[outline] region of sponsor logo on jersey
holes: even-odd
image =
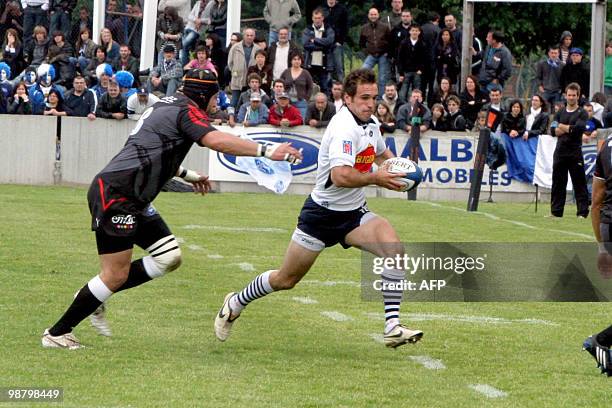
[[[367,148],[361,152],[356,155],[355,161],[354,168],[363,173],[369,172],[375,160],[375,151],[373,146],[370,143]]]
[[[133,229],[136,222],[135,220],[135,216],[127,214],[128,215],[118,215],[112,216],[111,221],[117,229]]]
[[[248,136],[255,141],[281,143],[288,142],[296,149],[302,149],[303,159],[302,163],[296,166],[292,164],[291,169],[294,176],[302,175],[316,171],[318,163],[318,155],[320,143],[316,140],[308,137],[293,133],[263,131],[248,133]],[[231,170],[239,173],[248,174],[236,165],[236,157],[232,155],[216,152],[217,156],[221,164],[225,167]]]

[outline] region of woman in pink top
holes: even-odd
[[[209,58],[209,54],[208,49],[204,46],[198,46],[196,49],[196,58],[192,60],[184,66],[184,70],[187,71],[193,69],[205,69],[209,70],[213,72],[217,75],[217,71],[215,67]]]

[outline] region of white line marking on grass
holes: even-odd
[[[504,398],[508,396],[508,393],[491,386],[487,384],[472,384],[467,387],[477,392],[482,394],[488,398]]]
[[[203,248],[201,246],[193,244],[189,244],[188,246],[187,244],[187,248],[194,251],[201,251]]]
[[[205,225],[201,225],[192,224],[181,227],[184,229],[200,229],[220,231],[235,232],[258,232],[281,233],[285,233],[289,231],[279,228],[255,227],[233,227],[223,226]]]
[[[320,313],[322,314],[321,315],[326,317],[332,320],[339,322],[351,321],[353,320],[351,317],[339,312],[333,311],[324,311]]]
[[[222,255],[218,254],[209,254],[206,256],[210,259],[223,259],[224,257]]]
[[[294,297],[291,299],[299,303],[306,304],[316,304],[320,303],[316,300],[308,297]]]
[[[437,314],[431,314],[405,313],[401,315],[407,320],[416,321],[432,321],[436,320],[441,321],[447,321],[473,323],[496,324],[509,324],[518,323],[551,326],[559,326],[559,324],[554,322],[540,319],[529,318],[521,319],[511,319],[486,316],[451,315]],[[381,313],[369,312],[364,313],[369,319],[380,320],[384,319],[384,315]]]
[[[446,369],[446,367],[441,360],[432,358],[428,356],[424,355],[419,356],[409,356],[409,360],[410,359],[421,365],[427,369],[434,370],[441,370]]]
[[[350,286],[361,287],[361,285],[359,282],[351,281],[329,281],[309,280],[305,280],[301,283],[308,284],[309,284],[321,286],[327,286],[346,285]]]
[[[552,229],[548,229],[549,231],[554,232],[570,235],[576,236],[589,239],[589,240],[593,240],[593,236],[585,234],[569,231],[560,230]]]
[[[249,272],[253,272],[256,270],[254,266],[251,263],[244,262],[236,264],[242,271]]]
[[[382,344],[384,344],[384,338],[383,334],[377,333],[371,333],[367,335],[376,342]]]
[[[179,236],[175,237],[178,243],[182,244],[185,243],[185,239],[182,237],[177,237]]]

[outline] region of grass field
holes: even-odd
[[[371,337],[382,332],[382,304],[361,301],[359,288],[350,284],[324,285],[320,282],[359,282],[360,252],[335,247],[325,252],[303,282],[292,291],[276,293],[248,306],[227,343],[215,340],[211,323],[226,292],[242,288],[256,274],[279,265],[304,197],[255,194],[213,194],[203,198],[190,194],[162,193],[154,204],[183,243],[183,267],[167,276],[110,298],[108,312],[114,337],[98,337],[86,320],[74,332],[87,348],[74,351],[42,349],[39,335],[61,315],[77,290],[98,271],[98,263],[84,188],[0,186],[0,317],[2,332],[0,387],[64,387],[64,407],[481,407],[610,407],[612,380],[599,375],[590,356],[579,351],[582,339],[610,323],[610,304],[572,303],[403,303],[403,313],[438,314],[441,318],[407,323],[426,332],[422,343],[390,351]],[[392,221],[404,241],[562,242],[590,240],[590,220],[544,218],[545,205],[537,215],[527,204],[481,204],[481,210],[489,215],[463,213],[464,203],[442,203],[438,206],[397,200],[369,199],[369,208]],[[493,399],[468,387],[484,383],[506,394]],[[410,357],[424,356],[441,361],[445,368],[430,370]],[[322,312],[339,312],[351,319],[339,322],[324,316]],[[14,407],[47,406],[42,403],[17,403]],[[538,319],[555,323],[547,326],[523,320]],[[319,303],[303,304],[292,298],[309,298]]]

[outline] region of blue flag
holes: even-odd
[[[534,176],[534,171],[538,142],[538,137],[532,137],[525,141],[522,137],[511,138],[508,134],[503,134],[507,157],[506,161],[508,172],[511,178],[521,182],[532,183]]]

